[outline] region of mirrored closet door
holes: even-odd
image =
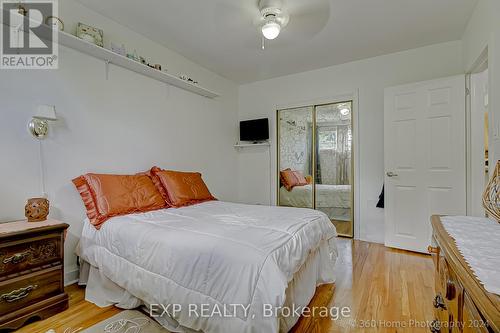
[[[280,206],[284,206],[304,208],[314,208],[313,174],[314,170],[313,165],[313,148],[314,144],[313,131],[313,107],[300,108],[283,110],[278,112],[279,119],[278,128],[279,141],[278,139],[279,171],[278,175],[280,187],[278,192],[278,201]],[[299,184],[295,184],[297,178],[303,181]]]
[[[353,151],[352,100],[347,102],[335,103],[298,108],[277,110],[278,139],[278,202],[280,206],[296,207],[317,209],[327,214],[336,227],[339,235],[353,237],[353,193],[352,189],[353,179]]]

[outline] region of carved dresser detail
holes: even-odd
[[[33,222],[21,221],[0,223],[0,332],[4,329],[17,329],[25,324],[28,320],[45,319],[68,308],[68,296],[64,291],[64,237],[68,225],[51,219],[41,222]]]
[[[433,257],[435,268],[435,289],[436,293],[433,303],[435,310],[435,319],[430,326],[430,331],[436,333],[483,333],[500,332],[500,296],[487,292],[460,252],[455,241],[450,235],[444,226],[439,216],[433,216],[431,220],[433,231],[433,245],[428,248]]]

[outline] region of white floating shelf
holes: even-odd
[[[160,71],[116,53],[83,40],[66,32],[58,31],[58,43],[69,48],[76,50],[104,61],[121,67],[154,79],[177,87],[209,98],[214,98],[219,96],[219,94],[181,79],[173,75]],[[39,37],[48,40],[43,36],[48,36],[52,34],[52,29],[46,25],[41,24],[42,30],[39,31]],[[0,11],[0,24],[8,24],[3,21],[3,11]],[[40,22],[33,21],[35,25],[40,25]]]
[[[110,63],[130,70],[137,73],[150,77],[154,79],[209,98],[214,98],[220,95],[202,87],[188,82],[170,74],[151,68],[148,66],[111,51],[88,42],[67,33],[60,31],[58,36],[59,40],[59,44],[81,52]]]
[[[249,144],[243,143],[238,143],[233,146],[236,148],[241,148],[258,147],[269,147],[270,145],[270,143],[269,142],[265,142],[263,143],[247,143]]]

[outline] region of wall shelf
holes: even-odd
[[[242,148],[259,147],[269,147],[270,145],[270,143],[269,142],[266,142],[262,143],[238,143],[233,146],[236,148]]]
[[[119,66],[154,79],[209,98],[214,98],[220,95],[202,87],[185,81],[175,76],[149,67],[145,65],[121,55],[83,40],[68,33],[60,31],[58,37],[58,43],[69,48],[73,49],[102,60],[108,63]]]
[[[102,60],[108,64],[113,64],[132,71],[179,88],[186,90],[205,97],[212,98],[218,97],[219,94],[197,85],[188,82],[168,73],[160,71],[116,53],[88,42],[64,31],[58,31],[58,44],[78,51]],[[34,26],[41,26],[38,37],[50,41],[47,37],[52,35],[52,28],[39,22],[33,20]],[[15,27],[11,21],[11,26],[7,22],[3,22],[4,12],[0,10],[0,24],[11,27]],[[20,17],[17,21],[24,19],[24,17]]]

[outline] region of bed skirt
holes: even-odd
[[[321,252],[321,245],[317,250],[313,251],[298,272],[295,273],[286,290],[286,295],[284,307],[291,308],[308,306],[314,296],[317,286],[324,284],[330,284],[335,282],[335,278],[331,276],[333,274],[325,274],[325,271],[332,273],[334,267],[328,267],[326,270],[324,265],[332,265],[332,261],[324,261],[325,256]],[[138,307],[145,306],[149,309],[148,305],[106,277],[99,269],[80,259],[80,277],[79,284],[86,286],[85,299],[101,307],[113,305],[123,309],[133,309]],[[199,333],[188,328],[181,326],[172,318],[165,315],[163,317],[154,317],[161,325],[172,332],[181,333]],[[279,316],[279,329],[280,333],[284,333],[289,332],[299,319],[299,316]]]

